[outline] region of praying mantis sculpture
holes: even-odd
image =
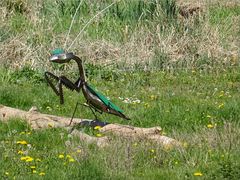
[[[90,126],[94,126],[98,125],[103,126],[109,123],[99,121],[95,113],[96,112],[103,113],[103,112],[115,115],[124,119],[129,120],[131,119],[129,118],[123,114],[123,110],[122,110],[105,97],[104,95],[97,91],[91,86],[86,82],[86,80],[83,66],[81,58],[80,58],[72,53],[66,53],[61,49],[57,49],[52,52],[52,56],[50,58],[50,62],[63,64],[61,63],[67,63],[73,60],[77,63],[79,72],[79,78],[74,82],[70,81],[67,77],[63,76],[59,76],[59,77],[55,75],[50,72],[45,72],[45,77],[48,83],[53,90],[56,94],[56,95],[60,97],[60,104],[64,104],[63,85],[74,92],[74,90],[80,93],[81,89],[86,100],[86,104],[81,104],[77,102],[69,125],[71,125],[72,121],[78,105],[83,105],[89,107],[95,117],[93,124],[89,124]],[[54,86],[51,79],[58,81],[58,82],[57,86]]]

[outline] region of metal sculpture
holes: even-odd
[[[103,112],[115,115],[124,119],[129,120],[131,119],[129,118],[123,114],[123,110],[122,110],[105,97],[104,95],[97,91],[91,86],[86,82],[86,80],[83,66],[81,58],[80,58],[72,53],[66,53],[61,49],[57,49],[52,52],[52,56],[50,58],[50,62],[63,64],[61,63],[67,63],[73,60],[77,63],[79,72],[79,78],[75,81],[77,82],[73,82],[66,77],[64,76],[59,76],[59,77],[55,75],[50,72],[45,72],[45,78],[50,86],[53,90],[60,98],[60,104],[64,104],[64,100],[63,89],[62,90],[63,85],[69,89],[73,91],[76,90],[74,91],[80,92],[81,89],[86,100],[86,104],[82,104],[78,103],[76,105],[69,125],[71,125],[74,115],[79,104],[85,106],[89,107],[95,117],[95,119],[93,122],[93,126],[98,125],[103,126],[107,124],[99,121],[95,113],[96,112],[103,113]],[[52,83],[51,79],[58,81],[57,87]]]

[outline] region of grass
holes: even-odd
[[[113,137],[115,146],[101,149],[93,145],[88,145],[69,135],[65,129],[57,128],[50,128],[39,131],[32,130],[24,120],[13,119],[7,123],[0,122],[0,179],[146,179],[239,179],[240,160],[239,156],[240,136],[239,125],[240,111],[239,103],[240,99],[239,92],[240,73],[239,64],[239,42],[240,32],[239,15],[240,5],[234,1],[203,1],[198,12],[185,18],[179,14],[180,8],[193,9],[199,5],[193,0],[189,0],[190,4],[185,7],[179,5],[180,1],[169,0],[157,1],[145,1],[137,0],[129,1],[121,0],[91,22],[70,50],[83,58],[87,77],[89,82],[124,110],[124,113],[133,120],[125,121],[107,114],[99,115],[101,119],[105,121],[144,127],[161,126],[166,135],[174,138],[183,143],[184,149],[174,149],[163,147],[144,141],[139,142]],[[58,98],[47,85],[43,78],[45,71],[50,71],[56,74],[64,74],[75,80],[77,76],[74,64],[64,65],[59,66],[50,64],[47,60],[51,50],[64,45],[71,21],[80,2],[72,0],[45,1],[13,0],[2,0],[0,4],[0,11],[2,15],[0,19],[0,104],[27,110],[34,106],[38,108],[40,112],[54,115],[71,117],[76,101],[85,102],[83,95],[64,89],[65,104],[61,106]],[[93,1],[85,0],[76,15],[69,38],[68,47],[80,31],[96,13],[108,6],[113,1]],[[80,107],[76,113],[76,117],[87,118],[94,118],[90,110]],[[98,132],[91,131],[92,136]]]
[[[45,179],[54,178],[68,179],[70,177],[88,179],[144,179],[148,178],[153,179],[165,178],[180,179],[194,179],[194,173],[200,172],[204,178],[219,179],[223,178],[238,179],[240,175],[238,171],[240,165],[238,156],[239,152],[239,96],[238,92],[239,68],[234,68],[226,70],[212,70],[207,72],[199,70],[171,72],[157,71],[147,72],[141,71],[129,72],[115,71],[115,78],[108,78],[108,69],[103,68],[101,73],[96,67],[97,74],[92,73],[88,80],[117,104],[124,109],[125,113],[133,119],[128,124],[145,127],[162,126],[166,134],[177,139],[187,146],[183,149],[172,150],[146,142],[132,142],[119,138],[113,138],[117,146],[101,149],[87,145],[72,137],[63,129],[48,129],[40,131],[33,130],[22,120],[13,120],[6,124],[1,122],[0,126],[1,132],[1,174],[3,178],[8,176],[12,178],[25,179],[40,178],[39,173],[44,172]],[[2,104],[27,110],[34,105],[42,112],[70,117],[76,100],[84,102],[82,96],[64,89],[66,102],[64,106],[59,106],[59,100],[41,78],[40,73],[36,71],[34,76],[23,76],[26,72],[33,73],[29,70],[11,71],[2,69],[0,73],[6,75],[1,81],[0,100]],[[87,109],[79,108],[76,116],[88,118],[94,117]],[[101,115],[100,118],[109,122],[128,123],[109,115]],[[19,159],[27,155],[35,159],[31,163]],[[23,140],[32,145],[20,145],[15,143]],[[117,97],[129,98],[131,102],[125,103]],[[30,166],[36,166],[36,174]],[[21,150],[25,154],[17,154]],[[58,158],[62,154],[64,158]],[[72,158],[74,162],[68,161]],[[67,159],[66,155],[70,155]],[[37,161],[38,157],[41,161]]]

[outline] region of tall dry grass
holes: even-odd
[[[141,20],[142,16],[146,12],[143,7],[141,18],[136,22],[131,19],[126,19],[123,21],[111,16],[109,12],[105,15],[102,14],[89,25],[70,50],[82,57],[88,62],[95,64],[105,64],[125,63],[127,67],[132,67],[136,64],[140,64],[144,67],[153,68],[148,65],[159,63],[163,65],[159,68],[167,69],[176,67],[181,68],[212,67],[216,65],[238,65],[239,59],[239,13],[224,19],[219,18],[219,23],[215,24],[211,21],[213,15],[211,12],[213,8],[224,7],[229,8],[229,1],[204,1],[200,4],[196,1],[191,0],[189,3],[177,1],[177,16],[173,19],[165,18],[164,10],[158,3],[152,17],[153,18]],[[63,47],[66,39],[66,35],[75,11],[67,15],[60,7],[67,8],[67,5],[61,7],[61,3],[67,1],[44,1],[38,0],[34,1],[24,0],[15,1],[11,0],[5,0],[1,2],[0,14],[2,14],[0,27],[1,32],[0,56],[1,64],[15,68],[20,68],[26,65],[36,68],[46,69],[50,66],[47,61],[50,50],[59,47]],[[69,36],[70,41],[68,45],[74,40],[77,34],[89,20],[109,3],[107,1],[90,3],[91,2],[86,0],[86,4],[92,8],[90,12],[80,14],[85,10],[80,8],[80,13],[73,24],[73,29]],[[199,7],[194,12],[185,17],[180,15],[179,11],[182,7],[186,11]],[[121,1],[122,5],[125,9],[128,8],[125,1]],[[239,11],[239,3],[233,0],[232,3],[237,6]],[[117,32],[111,34],[111,28]],[[76,6],[78,1],[73,1]],[[129,9],[135,7],[129,5]],[[104,31],[112,35],[104,34]]]

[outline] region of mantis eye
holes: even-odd
[[[67,63],[72,59],[74,58],[74,54],[72,53],[65,53],[65,51],[63,49],[59,48],[56,49],[51,52],[51,56],[49,60],[52,62],[59,63]]]

